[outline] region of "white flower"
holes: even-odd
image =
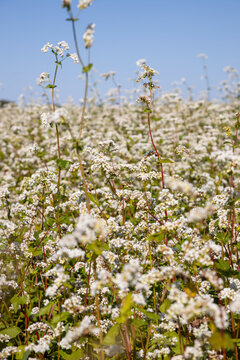
[[[40,85],[49,80],[49,74],[45,72],[42,72],[40,75],[40,76],[37,80],[38,85]]]
[[[205,207],[199,207],[193,208],[190,212],[188,216],[188,222],[193,222],[202,221],[202,220],[207,218],[210,215],[214,213],[216,209],[214,205],[210,203],[207,203]]]
[[[138,294],[133,294],[132,297],[134,302],[139,305],[145,306],[146,304],[146,302],[142,294],[140,293]]]
[[[85,48],[90,48],[92,46],[94,38],[93,39],[94,32],[95,34],[94,27],[95,29],[95,24],[89,24],[87,27],[87,28],[83,36],[84,42],[85,44]]]
[[[66,51],[69,50],[69,46],[67,42],[65,41],[60,41],[62,42],[58,42],[58,46],[59,46],[65,49]]]
[[[139,67],[140,67],[144,64],[146,64],[146,59],[140,59],[136,61],[136,65]]]
[[[57,53],[62,57],[64,57],[64,53],[63,49],[58,46],[54,46],[53,49],[56,53]]]
[[[239,315],[240,311],[240,298],[237,298],[237,300],[231,302],[230,305],[230,310],[234,313],[238,313]]]
[[[62,0],[62,7],[67,7],[68,9],[69,10],[70,10],[71,2],[71,0]]]
[[[201,58],[206,60],[207,58],[208,60],[208,56],[206,54],[202,53],[201,53],[196,56],[199,58]]]
[[[50,124],[51,120],[50,122],[51,115],[48,111],[47,113],[42,113],[40,116],[41,122],[43,126],[47,128],[48,126],[49,128]]]
[[[45,53],[49,51],[49,49],[50,49],[54,46],[48,42],[48,43],[43,46],[41,50],[44,54]]]
[[[9,336],[5,334],[4,336],[4,334],[0,334],[0,342],[7,342],[11,339],[10,338]]]
[[[76,53],[73,53],[68,55],[72,60],[73,58],[74,63],[78,64],[79,62],[78,57]]]
[[[68,118],[68,113],[66,109],[62,108],[59,108],[52,113],[46,112],[48,113],[42,113],[40,116],[41,121],[43,126],[45,127],[49,127],[51,123],[52,124],[56,124],[60,123],[62,119],[67,118]]]
[[[60,345],[61,347],[65,349],[69,349],[71,348],[71,344],[79,338],[86,332],[92,331],[93,326],[91,324],[91,320],[89,316],[85,316],[81,323],[79,327],[74,328],[68,331],[65,337],[61,340]]]
[[[81,10],[86,8],[90,6],[92,4],[93,0],[80,0],[78,5],[77,7],[81,9]]]

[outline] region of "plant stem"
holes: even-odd
[[[79,166],[81,174],[83,180],[84,190],[86,198],[86,204],[89,215],[90,213],[90,202],[88,194],[88,188],[86,179],[82,163],[82,159],[80,154],[78,154]]]
[[[55,70],[54,77],[52,85],[52,109],[54,113],[55,110],[55,106],[54,95],[54,91],[56,79],[58,67],[58,65],[57,63]]]
[[[151,336],[152,324],[150,324],[147,336],[146,345],[145,344],[144,355],[143,360],[146,360],[147,352],[149,344],[150,336]]]
[[[149,132],[152,144],[157,155],[160,162],[161,173],[162,179],[162,189],[165,189],[164,179],[163,166],[162,164],[160,155],[155,145],[152,134],[151,129],[150,117],[150,113],[148,113],[148,122]],[[167,213],[167,209],[165,209],[165,221],[167,221],[168,217]],[[168,245],[168,242],[166,237],[165,240],[165,244]]]
[[[55,106],[54,95],[54,91],[56,79],[58,67],[59,66],[57,63],[55,70],[52,86],[52,109],[54,113],[55,111]],[[59,133],[58,126],[59,125],[55,124],[56,130],[57,139],[58,153],[58,157],[59,161],[61,159],[60,146]],[[59,189],[61,177],[61,169],[59,165],[58,172],[58,182],[57,186]]]
[[[85,75],[85,86],[84,99],[82,111],[81,116],[80,126],[78,140],[79,142],[81,139],[83,126],[84,118],[86,108],[88,89],[88,72],[86,72]],[[78,153],[79,166],[82,178],[83,178],[84,190],[86,198],[86,204],[88,211],[89,214],[90,212],[90,203],[88,193],[88,188],[84,171],[82,163],[82,159],[80,154]],[[83,69],[85,67],[84,63],[81,57],[78,45],[77,37],[76,32],[75,21],[73,17],[72,11],[70,9],[70,11],[72,26],[73,35],[75,47],[79,61]]]
[[[80,55],[80,53],[78,45],[76,33],[75,20],[74,20],[72,12],[70,11],[72,26],[74,41],[77,54],[80,62],[82,66],[83,67],[84,67],[84,63]]]
[[[102,345],[103,339],[103,337],[101,325],[101,320],[99,306],[99,298],[97,292],[95,298],[96,304],[96,313],[97,323],[100,330],[99,338],[100,340],[100,345]],[[94,276],[95,282],[97,279],[96,262],[96,257],[93,261]],[[104,352],[101,348],[100,353],[100,360],[104,360]]]
[[[88,88],[88,82],[89,78],[88,73],[87,71],[85,74],[85,87],[84,98],[82,111],[81,116],[80,126],[79,131],[79,135],[78,140],[80,141],[81,139],[83,126],[84,118],[86,107],[87,100]]]

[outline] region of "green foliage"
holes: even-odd
[[[62,358],[68,360],[79,360],[83,355],[83,353],[81,349],[79,349],[75,351],[71,354],[69,354],[61,350],[59,352]]]
[[[116,338],[119,334],[119,324],[116,324],[110,328],[107,333],[104,339],[103,338],[103,343],[101,344],[106,345],[112,345],[116,344]]]
[[[215,330],[211,337],[210,337],[209,341],[214,350],[219,350],[222,348],[224,348],[228,350],[234,349],[234,345],[233,341],[231,337],[228,333],[223,333],[223,334],[216,330]]]
[[[93,64],[89,63],[91,64],[87,64],[89,65],[83,67],[82,72],[83,73],[88,73],[92,68]]]
[[[59,159],[57,159],[56,162],[57,166],[62,169],[67,169],[71,166],[72,162],[67,160]]]
[[[26,295],[21,296],[19,295],[15,295],[11,298],[11,302],[13,306],[14,311],[17,312],[20,304],[21,305],[22,305],[27,303],[28,301],[28,296]]]
[[[11,327],[10,327],[0,331],[0,334],[7,335],[8,335],[10,339],[14,338],[22,332],[22,331],[19,327],[15,326]]]

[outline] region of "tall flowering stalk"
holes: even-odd
[[[56,80],[59,66],[63,67],[62,66],[62,62],[68,57],[72,58],[76,64],[78,61],[76,54],[65,53],[69,50],[69,46],[66,41],[61,41],[55,46],[49,43],[45,44],[42,48],[41,51],[44,53],[51,51],[55,57],[55,68],[54,75],[52,83],[51,83],[49,78],[49,74],[45,72],[40,75],[39,83],[40,85],[47,80],[50,83],[46,87],[46,89],[51,89],[52,99],[52,110],[53,114],[45,114],[47,113],[42,114],[42,121],[45,125],[49,122],[50,126],[51,125],[55,124],[57,140],[58,156],[59,163],[61,159],[60,143],[59,128],[59,124],[63,115],[60,111],[56,112],[55,100],[55,96]],[[58,175],[58,189],[60,185],[61,175],[61,166],[59,166]]]
[[[87,99],[89,80],[89,72],[93,66],[90,62],[90,49],[93,43],[93,40],[95,24],[89,24],[87,27],[85,32],[83,36],[84,43],[84,47],[88,50],[88,60],[86,66],[80,53],[77,36],[75,23],[79,19],[76,17],[74,17],[70,0],[69,1],[63,0],[63,5],[62,3],[63,8],[66,8],[70,17],[66,21],[71,21],[74,41],[75,46],[77,55],[81,66],[82,67],[82,71],[85,75],[85,83],[84,98],[81,117],[78,140],[80,141],[81,139],[82,132],[85,112],[86,110]],[[93,0],[80,0],[78,6],[80,11],[85,9],[92,4]]]
[[[156,71],[148,66],[145,62],[141,64],[141,68],[144,70],[140,75],[137,80],[137,82],[139,82],[144,79],[147,79],[147,82],[144,82],[143,85],[146,90],[149,90],[149,96],[145,95],[141,95],[137,100],[138,103],[142,103],[144,106],[144,112],[147,113],[148,117],[148,127],[152,145],[159,160],[161,172],[162,180],[162,189],[165,189],[164,175],[163,168],[163,161],[157,149],[152,135],[150,114],[152,113],[153,99],[153,90],[159,87],[158,86],[154,84],[153,79],[154,75],[156,75]],[[165,219],[167,222],[167,210],[165,210]]]
[[[84,44],[85,47],[88,51],[88,62],[86,66],[80,53],[76,31],[75,21],[78,21],[78,18],[73,16],[72,8],[71,4],[71,0],[63,0],[62,7],[67,9],[70,17],[66,20],[71,21],[72,25],[73,37],[77,55],[79,62],[82,68],[82,72],[85,76],[85,84],[83,105],[82,108],[79,132],[76,149],[78,154],[79,164],[81,175],[83,179],[84,188],[86,199],[86,203],[89,214],[90,212],[90,202],[88,192],[88,188],[85,174],[82,162],[82,158],[79,151],[81,147],[79,144],[81,141],[83,126],[84,122],[84,118],[86,110],[88,92],[89,82],[89,72],[93,66],[90,62],[90,49],[93,43],[93,39],[95,24],[88,25],[86,30],[83,36]],[[80,11],[88,7],[92,4],[93,0],[80,0],[78,6]]]

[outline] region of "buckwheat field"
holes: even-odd
[[[240,85],[236,70],[230,67],[225,68],[230,80],[222,84],[221,95],[223,100],[211,101],[205,54],[201,54],[207,87],[203,100],[192,100],[191,91],[185,100],[179,91],[168,93],[160,92],[156,81],[157,72],[143,59],[136,62],[136,90],[127,99],[115,79],[115,72],[101,74],[103,78],[113,82],[115,88],[107,99],[102,101],[95,95],[89,95],[89,74],[92,70],[92,62],[84,62],[77,43],[82,42],[88,53],[93,43],[94,23],[88,26],[83,36],[77,38],[75,10],[70,0],[63,0],[62,5],[72,28],[76,48],[71,52],[66,41],[43,45],[41,57],[49,56],[49,64],[55,63],[55,73],[49,74],[45,68],[39,78],[39,83],[50,98],[45,104],[30,104],[25,106],[10,103],[0,107],[0,273],[0,359],[102,360],[106,359],[213,360],[239,360],[240,333],[240,154],[239,141],[240,115],[239,111]],[[80,67],[85,80],[83,101],[81,105],[68,104],[57,106],[55,89],[57,85],[59,71],[64,71],[64,60]],[[80,0],[77,11],[83,11],[92,4],[92,0]]]

